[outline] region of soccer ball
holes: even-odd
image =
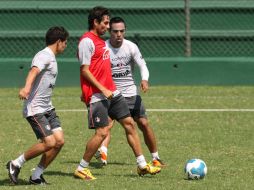
[[[185,166],[184,171],[187,178],[188,179],[194,179],[199,180],[197,179],[202,179],[206,176],[207,172],[207,167],[204,161],[200,159],[191,159],[189,160],[188,160]]]

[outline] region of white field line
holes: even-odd
[[[151,112],[254,112],[254,109],[146,109],[146,111]],[[55,111],[59,112],[85,112],[88,110],[82,109],[62,109],[58,110]]]

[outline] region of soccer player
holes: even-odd
[[[123,97],[117,89],[112,79],[111,66],[109,54],[109,50],[101,36],[105,34],[109,28],[109,18],[110,14],[108,9],[99,6],[94,8],[89,12],[88,19],[88,31],[80,39],[78,47],[78,57],[81,65],[80,70],[80,77],[82,93],[82,99],[86,104],[88,111],[88,127],[91,129],[95,129],[95,134],[87,141],[85,153],[74,173],[74,176],[85,180],[92,180],[96,179],[92,174],[88,168],[89,163],[93,156],[95,154],[102,142],[108,134],[109,130],[109,122],[110,118],[119,121],[125,130],[128,142],[132,149],[136,158],[138,166],[137,171],[139,175],[154,174],[160,172],[160,168],[151,166],[152,165],[147,164],[142,152],[139,138],[129,111],[128,106]]]
[[[125,21],[119,17],[115,17],[110,20],[110,39],[107,40],[106,43],[110,50],[111,67],[113,79],[118,89],[122,94],[124,96],[127,103],[132,117],[137,124],[139,128],[142,132],[144,137],[144,140],[151,154],[152,158],[152,162],[154,166],[158,166],[160,167],[165,165],[161,160],[158,153],[155,136],[153,131],[149,124],[143,103],[141,98],[139,94],[133,78],[133,71],[135,64],[139,67],[141,74],[141,78],[142,78],[140,87],[143,92],[147,92],[149,87],[148,83],[149,73],[146,63],[141,54],[137,45],[132,42],[128,40],[124,39],[126,28]],[[99,150],[95,155],[105,166],[107,163],[107,148],[109,144],[110,140],[110,132],[103,142]]]
[[[31,126],[36,136],[40,141],[27,150],[17,158],[8,162],[6,166],[7,167],[10,180],[14,184],[18,184],[18,175],[22,166],[25,162],[38,156],[42,155],[39,163],[30,177],[29,184],[40,185],[48,184],[43,177],[43,172],[55,158],[64,144],[64,136],[59,119],[53,106],[51,100],[52,92],[56,81],[58,70],[57,66],[56,55],[62,53],[67,46],[67,39],[69,34],[65,28],[56,26],[49,29],[46,34],[46,45],[47,47],[37,53],[33,59],[30,70],[26,79],[25,85],[19,92],[19,98],[24,101],[24,105],[23,114]]]

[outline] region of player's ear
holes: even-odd
[[[58,44],[62,41],[59,39],[54,43]]]
[[[100,24],[98,20],[96,19],[94,19],[93,24],[94,22],[94,26],[99,25]]]

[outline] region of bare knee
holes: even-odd
[[[57,140],[55,146],[55,148],[59,148],[59,149],[63,147],[65,143],[64,139],[59,139],[61,140]]]
[[[46,137],[44,141],[43,141],[45,148],[47,151],[55,147],[56,145],[56,140],[54,138],[50,138]]]
[[[64,143],[65,143],[64,139],[64,135],[62,130],[60,128],[59,130],[55,130],[53,133],[54,138],[56,142],[54,149],[55,148],[59,148],[63,147]]]
[[[135,125],[133,119],[130,117],[126,117],[128,118],[125,118],[119,121],[123,127],[124,127],[127,132],[131,132],[131,131],[135,130]]]
[[[145,131],[149,130],[150,127],[149,126],[148,120],[145,118],[140,118],[134,121],[136,121],[138,125],[138,126],[141,131]]]
[[[96,133],[95,133],[99,138],[104,139],[109,135],[109,127],[102,127],[104,128],[100,128],[96,129]]]

